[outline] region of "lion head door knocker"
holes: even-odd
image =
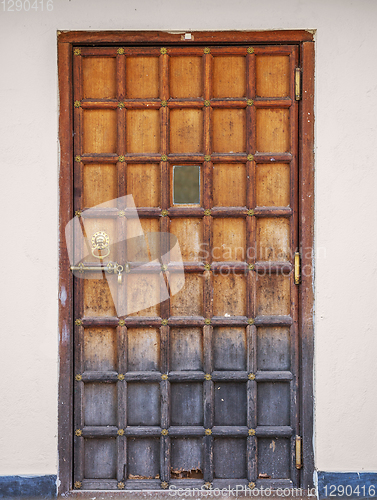
[[[110,239],[106,232],[102,231],[97,231],[99,232],[94,233],[91,240],[92,249],[91,250],[94,257],[102,260],[110,254],[110,250],[109,245],[110,243]]]

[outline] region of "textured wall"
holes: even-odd
[[[316,466],[321,470],[346,471],[377,470],[376,395],[377,364],[375,358],[377,343],[375,312],[377,308],[377,283],[376,276],[377,248],[375,191],[377,184],[375,151],[377,110],[375,50],[375,28],[377,5],[376,1],[322,0],[232,0],[193,0],[186,2],[179,0],[53,0],[53,11],[6,12],[0,4],[0,98],[1,106],[0,143],[2,242],[0,246],[2,267],[1,279],[0,418],[0,475],[25,474],[55,474],[57,469],[57,261],[58,145],[57,140],[58,104],[56,45],[56,30],[215,30],[316,29],[316,245],[318,254],[316,272],[316,348],[315,371],[316,403]]]

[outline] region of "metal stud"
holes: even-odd
[[[249,373],[248,375],[248,379],[251,380],[255,380],[255,374],[253,373]]]
[[[168,158],[167,155],[163,154],[162,156],[161,154],[161,161],[165,161],[163,162],[167,161]]]
[[[205,209],[204,211],[204,215],[206,216],[210,216],[211,214],[211,210],[209,209]]]
[[[208,263],[204,265],[204,269],[207,271],[210,271],[211,269],[211,264]]]
[[[82,320],[80,319],[76,319],[75,321],[75,325],[77,326],[81,326],[82,324]]]
[[[248,264],[248,270],[252,271],[253,270],[255,269],[255,265],[253,264]]]
[[[247,211],[247,215],[250,216],[254,216],[255,214],[254,210],[252,209],[251,209]]]
[[[82,435],[82,430],[80,429],[76,429],[75,434],[77,437],[81,437]]]
[[[210,325],[211,323],[211,319],[207,318],[204,320],[205,325]]]
[[[120,489],[124,489],[125,487],[125,486],[124,482],[118,482],[117,486],[119,490]]]
[[[77,210],[76,212],[75,210],[75,216],[80,217],[81,217],[82,213],[82,211],[81,210]]]
[[[164,319],[161,321],[161,325],[165,326],[168,325],[168,319]]]
[[[77,55],[81,55],[81,50],[80,48],[76,48],[75,50],[74,48],[74,55],[79,56]]]
[[[119,108],[122,109],[126,106],[125,105],[123,102],[119,102],[118,105]]]
[[[253,325],[254,323],[254,319],[250,318],[247,320],[247,322],[249,325]]]
[[[162,374],[161,377],[162,380],[168,380],[168,375],[166,374]]]
[[[248,162],[249,161],[253,161],[254,160],[254,156],[251,154],[250,153],[247,157]]]
[[[168,210],[165,209],[161,211],[161,216],[165,217],[166,216],[168,215]]]
[[[80,108],[81,106],[81,102],[78,100],[77,99],[74,103],[74,107],[76,108]]]
[[[204,377],[206,381],[210,381],[212,379],[211,374],[207,373]]]
[[[120,210],[118,213],[118,217],[125,217],[126,213],[124,210]]]
[[[248,429],[248,435],[250,436],[254,436],[256,432],[255,429]]]
[[[81,374],[77,374],[75,377],[75,380],[78,382],[82,381],[82,376]]]
[[[161,266],[161,270],[164,272],[166,272],[168,268],[168,266],[164,264]]]
[[[117,378],[118,378],[119,381],[121,381],[125,380],[125,375],[123,374],[118,374]]]
[[[167,101],[166,100],[162,100],[161,102],[161,106],[164,107],[168,106],[167,105]]]
[[[77,155],[76,157],[75,155],[75,161],[77,162],[81,162],[81,156]]]
[[[209,107],[211,104],[209,100],[205,100],[204,102],[204,106]]]
[[[252,47],[248,47],[247,49],[247,53],[249,54],[253,54],[254,52],[254,48]]]
[[[123,319],[119,320],[119,326],[123,327],[124,325],[125,327],[125,321],[126,320]]]
[[[211,156],[209,155],[205,155],[204,158],[205,161],[208,162],[211,160]]]
[[[252,106],[254,102],[252,99],[248,99],[247,101],[247,105],[250,106]]]
[[[163,436],[167,436],[168,434],[168,430],[167,429],[163,429],[162,428],[161,433]]]
[[[209,47],[205,47],[204,49],[204,53],[207,54],[209,54],[211,52]]]
[[[206,489],[212,489],[212,483],[210,482],[206,482],[204,486],[205,486]]]
[[[81,489],[82,485],[83,484],[79,481],[76,481],[74,484],[75,489]]]
[[[125,162],[125,156],[124,155],[121,155],[118,157],[118,161],[121,162]]]
[[[122,48],[118,48],[117,50],[117,54],[122,55],[125,53],[125,49],[121,47]]]
[[[208,428],[209,429],[205,429],[205,435],[209,436],[210,435],[212,434],[212,430]]]
[[[124,434],[124,429],[119,429],[117,432],[117,433],[119,436],[123,436]]]
[[[255,483],[253,482],[249,482],[248,484],[248,488],[250,489],[254,489],[255,487]]]
[[[161,54],[166,54],[167,53],[167,49],[164,47],[163,46],[160,50]]]
[[[162,482],[161,483],[161,488],[166,489],[168,488],[168,482],[164,481]]]

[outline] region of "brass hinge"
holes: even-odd
[[[301,436],[296,435],[295,442],[295,452],[296,454],[295,459],[295,463],[296,469],[301,469],[302,467],[302,440]]]
[[[301,68],[296,68],[295,71],[295,98],[296,100],[300,100],[301,98]]]
[[[294,281],[295,285],[299,285],[300,283],[301,276],[300,275],[300,254],[299,252],[295,252],[294,263]]]

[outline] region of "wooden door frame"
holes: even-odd
[[[312,31],[282,31],[249,32],[235,31],[213,32],[192,32],[194,42],[184,40],[184,35],[164,32],[129,32],[125,31],[103,32],[58,32],[59,131],[60,155],[59,188],[60,197],[59,208],[59,364],[58,449],[58,495],[70,493],[76,495],[72,489],[73,449],[73,376],[73,280],[65,240],[65,226],[73,218],[73,97],[72,54],[74,45],[143,45],[163,44],[186,45],[193,43],[201,45],[264,44],[294,44],[299,46],[302,72],[302,98],[299,105],[299,239],[302,252],[301,262],[303,270],[299,295],[300,351],[300,429],[303,440],[303,465],[301,481],[302,488],[312,487],[314,466],[313,429],[314,394],[313,388],[314,324],[314,116],[314,37]],[[122,498],[126,495],[126,491],[121,491]],[[110,495],[117,493],[111,490]]]

